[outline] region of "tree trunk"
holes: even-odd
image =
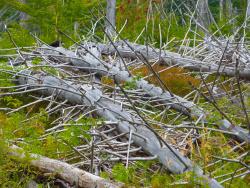
[[[133,58],[135,59],[141,54],[148,59],[149,62],[154,61],[159,58],[160,53],[162,61],[168,65],[175,65],[183,67],[191,70],[203,72],[217,72],[220,74],[230,76],[236,76],[236,72],[234,67],[219,67],[219,65],[210,65],[198,60],[196,60],[190,57],[186,57],[176,53],[165,51],[149,48],[145,46],[131,43],[128,44],[135,50],[133,51],[122,42],[121,43],[117,42],[116,44],[116,50],[112,45],[98,44],[98,46],[102,54],[113,54],[117,53],[117,49],[122,57]],[[250,143],[250,136],[247,130],[235,125],[231,125],[229,126],[227,121],[223,120],[221,122],[221,129],[229,131],[235,134],[235,136],[238,140],[243,141]],[[250,70],[246,68],[247,69],[240,70],[238,74],[242,78],[250,80]],[[189,107],[192,115],[204,113],[202,109],[201,109],[195,105]],[[188,109],[189,104],[187,100],[185,101],[179,97],[179,101],[183,103]],[[152,92],[148,93],[152,96],[157,94],[156,90],[151,89]],[[136,51],[139,54],[135,54]],[[157,95],[160,97],[162,95]]]
[[[106,54],[113,54],[117,53],[117,49],[122,57],[126,57],[136,59],[138,54],[134,54],[136,52],[143,56],[147,58],[149,62],[154,61],[159,58],[160,50],[158,49],[154,49],[141,45],[130,43],[128,44],[135,50],[133,51],[122,42],[116,42],[116,50],[112,45],[98,44],[94,44],[90,43],[86,45],[91,53],[82,53],[81,58],[77,57],[74,52],[65,49],[60,47],[53,50],[48,50],[44,52],[50,54],[55,54],[59,52],[67,57],[60,58],[60,61],[64,62],[65,61],[72,63],[75,67],[81,67],[87,71],[95,69],[96,73],[100,75],[114,75],[114,77],[118,82],[125,81],[129,82],[133,80],[133,77],[124,69],[120,70],[118,66],[114,66],[110,64],[106,64],[103,66],[102,62],[95,59],[100,57],[99,53]],[[204,110],[200,108],[192,102],[163,90],[160,88],[153,85],[142,79],[138,79],[140,80],[136,80],[136,86],[141,89],[145,91],[148,95],[162,99],[162,102],[165,103],[172,108],[186,115],[193,116],[200,118],[202,115],[204,118]],[[218,68],[218,65],[206,65],[206,63],[193,59],[189,57],[184,57],[176,53],[165,51],[161,51],[161,60],[169,65],[177,65],[182,67],[189,68],[192,70],[210,72],[208,71],[217,72]],[[221,129],[229,131],[235,134],[235,137],[240,140],[250,143],[250,138],[245,130],[237,126],[221,126]],[[217,73],[226,74],[231,73],[235,75],[235,69],[228,69],[222,66]],[[249,69],[243,72],[239,72],[240,75],[244,77],[245,74],[248,74],[250,80],[250,73]],[[226,122],[222,121],[222,125]],[[79,48],[78,52],[81,53],[80,50]],[[95,47],[91,47],[92,44]],[[96,58],[93,57],[94,54]],[[98,51],[96,47],[99,49]]]
[[[60,99],[67,99],[69,103],[76,104],[86,104],[95,107],[97,114],[107,120],[118,122],[117,126],[118,132],[125,133],[133,132],[132,139],[137,145],[142,147],[144,151],[154,156],[157,156],[160,162],[171,172],[176,174],[183,173],[187,171],[192,171],[198,176],[193,180],[213,188],[221,188],[222,186],[215,180],[203,174],[203,170],[192,162],[191,160],[183,156],[176,150],[169,145],[161,144],[158,136],[148,127],[144,124],[140,118],[129,112],[125,109],[121,109],[120,104],[111,102],[107,95],[105,97],[101,91],[93,86],[76,84],[72,82],[63,80],[58,78],[41,74],[35,74],[30,71],[26,70],[19,73],[20,77],[18,78],[19,84],[32,85],[30,88],[36,87],[36,86],[45,88],[39,93],[42,95],[49,95],[57,94]]]
[[[220,20],[224,19],[223,18],[224,6],[224,0],[220,0]]]
[[[233,7],[232,0],[228,0],[226,1],[227,5],[228,18],[231,18],[233,14]]]
[[[173,109],[174,109],[188,116],[196,116],[201,117],[199,116],[204,115],[202,110],[193,103],[179,96],[173,94],[167,91],[165,91],[159,87],[155,86],[147,81],[143,79],[139,79],[135,81],[135,82],[138,89],[141,89],[149,95],[155,97],[162,99],[162,103],[165,103]],[[129,74],[129,72],[124,69],[120,70],[119,66],[114,66],[110,64],[105,64],[105,66],[102,64],[91,55],[89,53],[84,56],[80,56],[84,59],[83,60],[73,59],[77,57],[74,52],[67,50],[63,48],[60,47],[55,49],[56,51],[61,53],[65,55],[69,58],[70,58],[69,61],[75,66],[81,67],[85,67],[85,71],[89,71],[89,67],[96,68],[96,73],[99,75],[115,75],[116,80],[120,82],[127,81],[125,82],[130,82],[134,80],[133,76]],[[97,53],[101,53],[99,52],[92,52],[98,57],[100,57]],[[51,54],[56,53],[53,51],[49,53]],[[61,61],[65,61],[65,57],[64,59],[60,59]],[[91,43],[90,45],[86,45],[90,47]],[[91,49],[94,50],[94,48]]]
[[[199,24],[203,27],[207,29],[208,29],[209,26],[211,22],[210,11],[209,12],[208,0],[198,0],[197,5],[197,15],[198,19],[197,19]]]
[[[24,153],[26,152],[22,149],[14,145],[10,147],[10,151],[7,153],[11,156],[15,158],[14,159],[18,161],[22,161],[28,157],[29,157],[28,163],[33,167],[37,168],[40,172],[47,173],[51,173],[55,174],[55,177],[59,178],[73,186],[73,185],[80,188],[119,188],[123,187],[123,183],[113,183],[100,177],[94,175],[88,172],[82,170],[64,162],[57,160],[52,159],[42,156],[36,154],[32,154]]]
[[[107,1],[106,16],[106,31],[109,36],[114,36],[115,34],[115,29],[114,29],[116,26],[116,0],[105,0]]]
[[[247,3],[247,12],[246,13],[247,17],[250,17],[250,0],[248,0]]]
[[[136,59],[138,55],[142,54],[147,58],[149,62],[154,61],[159,58],[159,54],[161,54],[160,58],[161,58],[162,62],[167,65],[176,65],[193,71],[206,72],[212,72],[231,77],[235,77],[236,74],[235,67],[223,67],[219,67],[219,65],[215,64],[210,64],[206,62],[203,62],[199,60],[189,56],[183,56],[177,53],[173,52],[150,48],[143,45],[141,45],[133,43],[129,43],[129,44],[134,50],[133,52],[124,42],[120,41],[121,42],[116,42],[115,45],[119,52],[123,57],[132,58]],[[116,49],[111,45],[102,44],[98,44],[97,46],[103,54],[113,54],[117,53]],[[248,80],[250,80],[250,68],[246,67],[239,70],[239,74],[240,78]],[[137,52],[137,54],[134,53]]]
[[[232,17],[233,10],[232,1],[230,0],[220,0],[220,20],[223,20],[224,18],[229,19]]]
[[[24,12],[20,12],[19,21],[20,19],[20,25],[25,28],[28,29],[27,23],[26,23],[28,19],[28,15]],[[26,4],[26,0],[18,0],[21,2],[19,3]]]

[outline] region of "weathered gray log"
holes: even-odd
[[[169,65],[178,65],[188,69],[199,71],[211,72],[219,72],[219,73],[230,76],[235,76],[235,69],[233,68],[221,66],[218,71],[218,65],[210,65],[197,60],[190,57],[183,57],[179,54],[171,52],[165,51],[161,51],[161,55],[159,49],[155,49],[141,45],[129,43],[134,50],[134,51],[123,42],[115,42],[116,49],[111,45],[100,44],[96,44],[99,50],[103,54],[116,54],[118,49],[121,56],[129,58],[137,58],[137,56],[141,54],[148,59],[148,61],[156,60],[160,58]],[[238,126],[234,125],[228,126],[227,120],[223,120],[219,123],[221,124],[220,128],[234,133],[237,138],[242,141],[247,141],[245,142],[250,143],[250,137],[247,131]],[[246,79],[250,79],[250,69],[242,69],[238,71],[240,77]],[[196,107],[196,112],[191,114],[195,115],[197,111],[205,111]]]
[[[207,176],[203,175],[203,171],[197,166],[192,163],[189,159],[181,155],[178,151],[173,148],[168,147],[161,144],[158,137],[151,130],[147,128],[139,118],[128,113],[125,109],[121,109],[120,105],[116,104],[112,99],[108,99],[108,97],[103,95],[101,91],[94,87],[90,85],[80,85],[67,81],[62,80],[58,78],[50,76],[46,76],[42,74],[34,74],[30,71],[23,71],[19,73],[19,84],[26,84],[32,87],[41,87],[46,88],[39,93],[46,96],[47,95],[58,94],[58,97],[65,100],[66,98],[70,103],[77,104],[87,104],[92,106],[96,108],[96,113],[100,116],[104,118],[109,121],[113,121],[118,122],[117,128],[119,132],[124,133],[128,133],[132,131],[137,134],[133,134],[132,139],[134,143],[141,147],[148,153],[154,156],[157,156],[159,160],[170,172],[179,174],[188,171],[194,171],[197,176],[200,177],[203,184],[207,184],[211,187],[223,187],[213,179],[208,178]],[[24,75],[32,75],[32,77],[26,76]],[[197,178],[196,180],[200,182]]]
[[[121,42],[116,42],[115,45],[119,52],[123,57],[126,57],[136,59],[138,55],[143,54],[148,60],[149,61],[162,60],[162,62],[167,64],[168,65],[173,65],[180,66],[187,69],[194,71],[207,72],[212,72],[227,76],[234,77],[235,77],[236,74],[235,67],[222,66],[220,67],[216,64],[210,64],[207,62],[203,62],[189,56],[183,56],[177,53],[156,49],[154,49],[150,47],[146,47],[146,46],[128,42],[129,44],[133,49],[132,51],[124,42],[120,41]],[[98,43],[100,44],[94,44],[98,47],[102,54],[113,54],[117,53],[116,49],[110,44],[102,44]],[[240,68],[238,69],[239,73],[239,77],[243,79],[250,80],[250,69],[248,68]]]
[[[219,128],[223,130],[229,131],[234,133],[235,134],[235,138],[236,138],[240,141],[247,141],[245,142],[250,143],[250,136],[249,131],[245,130],[247,129],[240,128],[242,127],[232,125],[228,120],[224,119],[219,122],[220,126]]]
[[[95,55],[99,59],[99,51],[103,52],[103,46],[97,49],[92,47],[94,45],[89,43],[89,50],[91,51],[92,55],[89,53],[84,54],[81,59],[74,59],[78,56],[73,52],[60,47],[55,49],[70,58],[68,59],[73,65],[81,67],[92,67],[97,68],[95,71],[100,74],[105,75],[114,75],[118,81],[132,81],[133,77],[124,69],[120,70],[120,66],[116,66],[105,63],[105,67],[98,59],[94,58]],[[163,90],[159,87],[153,85],[142,79],[140,79],[135,81],[138,88],[142,89],[151,96],[157,97],[174,109],[181,112],[186,115],[199,118],[202,116],[205,118],[205,114],[203,109],[194,104],[194,103],[175,95]],[[220,122],[223,126],[219,127],[223,130],[226,130],[235,133],[235,137],[239,139],[237,140],[244,141],[250,143],[250,139],[247,131],[236,125],[230,126],[224,125],[222,124],[227,122],[224,120]],[[157,58],[151,54],[155,54],[154,50],[149,48],[148,51],[151,58]],[[147,56],[145,51],[138,51],[143,54],[146,58]],[[121,56],[124,51],[119,51]],[[113,48],[113,54],[117,50]],[[135,53],[130,50],[131,54]],[[119,46],[116,48],[119,50]],[[127,52],[125,52],[127,58]],[[133,54],[136,56],[137,54]]]
[[[141,89],[149,95],[161,99],[161,102],[168,104],[171,108],[176,110],[186,115],[191,116],[196,116],[200,117],[203,113],[202,109],[197,106],[192,102],[185,99],[181,97],[164,90],[154,85],[143,79],[136,79],[126,71],[125,67],[117,64],[115,65],[108,64],[94,57],[94,56],[99,57],[99,50],[95,48],[90,47],[91,54],[87,53],[81,56],[81,58],[71,51],[60,47],[54,49],[67,57],[69,62],[78,67],[83,67],[87,72],[89,67],[96,68],[95,71],[97,74],[104,75],[113,75],[118,82],[125,81],[130,82],[135,81],[137,88]],[[50,50],[46,53],[55,53],[54,51]],[[66,59],[65,58],[61,58],[62,61]]]
[[[93,47],[93,44],[88,44],[90,53],[86,53],[79,58],[74,52],[68,50],[61,47],[55,49],[55,50],[66,56],[68,61],[74,65],[80,67],[84,67],[87,71],[89,67],[96,68],[94,72],[104,75],[114,75],[116,80],[121,81],[132,81],[133,77],[126,71],[123,66],[122,71],[119,65],[115,66],[98,60],[99,56],[99,50],[102,52],[104,45],[98,47],[100,48]],[[160,88],[153,85],[142,79],[138,79],[140,80],[135,80],[137,87],[142,89],[151,96],[158,97],[161,101],[166,103],[172,108],[183,113],[183,114],[199,118],[203,116],[205,119],[204,110],[193,103],[176,95],[172,94],[167,91],[165,91]],[[225,125],[220,127],[221,129],[229,131],[235,134],[235,135],[239,140],[244,141],[250,143],[250,140],[247,131],[239,127],[234,125],[229,127]],[[47,53],[53,54],[54,50],[48,50]],[[150,54],[154,53],[149,49]],[[221,123],[225,123],[227,121],[221,121]],[[124,54],[122,50],[120,55]],[[116,52],[115,48],[112,53]],[[65,57],[60,60],[65,60]],[[127,52],[124,53],[127,54]]]
[[[94,175],[88,172],[82,170],[64,162],[58,160],[52,159],[39,155],[26,153],[23,149],[14,145],[12,146],[11,146],[8,152],[9,155],[14,157],[16,159],[15,160],[28,162],[31,166],[37,168],[40,172],[45,173],[50,173],[54,174],[57,178],[61,179],[73,186],[73,185],[80,188],[119,188],[123,187],[123,183],[115,183],[110,181]]]

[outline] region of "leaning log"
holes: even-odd
[[[177,174],[183,173],[187,171],[193,171],[200,178],[196,178],[198,183],[208,184],[211,187],[217,188],[218,187],[222,187],[217,181],[204,175],[201,168],[193,164],[191,160],[183,156],[175,149],[168,145],[163,145],[156,134],[152,130],[145,126],[144,122],[138,117],[129,113],[126,109],[121,109],[121,106],[106,96],[98,89],[91,85],[82,85],[60,79],[52,76],[48,76],[39,73],[35,74],[27,70],[19,73],[18,83],[22,85],[29,85],[29,88],[37,87],[41,87],[45,89],[39,91],[41,95],[57,95],[60,100],[60,98],[68,101],[73,104],[84,104],[90,105],[95,108],[98,115],[109,121],[113,121],[118,122],[117,126],[117,130],[122,133],[126,133],[133,132],[132,139],[137,145],[142,147],[144,151],[153,156],[157,156],[159,160],[164,166],[167,169],[171,172]]]
[[[60,179],[68,183],[72,186],[75,186],[81,188],[119,188],[123,187],[123,183],[115,183],[110,181],[94,175],[90,173],[75,167],[71,165],[61,161],[45,157],[40,155],[27,153],[23,149],[14,145],[9,148],[8,154],[18,161],[24,161],[31,165],[30,166],[35,168],[39,170],[40,172],[45,173],[49,173],[54,174],[55,177]]]

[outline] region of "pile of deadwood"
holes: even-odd
[[[242,106],[242,114],[247,116],[248,112],[244,103],[244,98],[246,94],[240,84],[250,80],[250,55],[247,45],[227,40],[212,39],[201,43],[195,47],[182,47],[176,52],[153,48],[149,45],[141,45],[123,41],[110,42],[106,44],[86,41],[76,43],[68,49],[61,47],[52,47],[40,42],[39,47],[15,48],[16,54],[1,55],[1,57],[10,59],[6,62],[13,70],[1,70],[1,72],[12,74],[15,79],[16,87],[1,88],[1,96],[25,94],[34,99],[32,102],[16,109],[4,109],[9,114],[44,101],[48,103],[46,110],[49,116],[55,113],[60,114],[41,138],[64,131],[71,125],[70,121],[77,121],[84,117],[92,117],[101,118],[101,121],[86,132],[93,138],[89,141],[83,136],[78,138],[82,140],[82,145],[76,146],[64,161],[60,161],[32,154],[34,158],[30,164],[43,172],[57,172],[57,178],[64,182],[69,186],[77,185],[79,187],[123,187],[122,183],[114,183],[99,177],[100,171],[111,171],[112,165],[118,162],[122,162],[127,166],[132,165],[134,161],[158,160],[160,164],[172,174],[179,174],[192,171],[196,174],[196,183],[216,188],[223,187],[221,183],[230,180],[232,173],[219,182],[209,174],[203,173],[204,166],[200,166],[188,158],[191,151],[190,141],[199,148],[199,139],[212,132],[218,132],[225,134],[232,147],[229,153],[247,145],[250,141],[248,126],[235,124],[226,113],[221,110],[216,100],[223,96],[228,96],[232,102]],[[173,67],[182,67],[201,80],[200,87],[193,86],[193,91],[185,96],[178,96],[172,92],[159,76],[161,72],[167,71]],[[200,100],[205,99],[221,116],[221,120],[216,124],[212,125],[206,120],[212,113],[203,109]],[[248,151],[243,151],[234,161],[242,164],[243,170],[236,172],[237,177],[243,177],[250,173],[250,166],[242,160],[248,155]],[[11,145],[9,153],[22,159],[26,153],[16,145]],[[141,67],[146,67],[150,73],[145,77],[137,77],[134,72]],[[223,161],[222,164],[233,162],[221,156],[214,159],[210,166]],[[223,83],[233,83],[232,91],[225,90],[219,85]],[[160,72],[156,72],[153,67],[158,64],[164,67]],[[150,77],[154,77],[158,84],[154,85],[148,81]],[[213,81],[207,82],[206,77],[213,75]],[[77,124],[73,126],[84,126],[84,124]],[[40,63],[34,63],[38,58]],[[104,77],[109,82],[104,82]],[[7,89],[12,89],[11,93]]]

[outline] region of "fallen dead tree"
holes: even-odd
[[[148,61],[155,61],[157,60],[167,64],[168,65],[174,65],[182,67],[193,71],[206,72],[216,73],[227,76],[234,77],[238,74],[240,78],[250,80],[250,69],[246,67],[247,68],[240,68],[236,72],[235,67],[231,67],[223,65],[213,64],[215,63],[204,62],[188,56],[183,56],[177,53],[151,48],[150,46],[146,46],[137,44],[129,43],[128,42],[129,46],[122,41],[114,43],[115,47],[110,44],[95,44],[101,52],[103,54],[116,54],[118,49],[120,55],[123,57],[131,58],[135,59],[142,55],[147,58]]]
[[[25,89],[40,88],[42,89],[36,92],[42,95],[56,95],[60,99],[65,99],[72,104],[86,104],[95,108],[98,115],[109,121],[117,122],[117,128],[119,132],[128,134],[128,133],[132,132],[132,140],[145,151],[153,156],[157,156],[159,160],[170,172],[179,174],[188,171],[193,171],[199,178],[195,180],[199,183],[207,184],[211,187],[223,187],[214,180],[202,174],[204,172],[197,166],[192,163],[188,158],[184,157],[176,150],[162,142],[159,138],[156,133],[151,130],[139,117],[132,115],[111,99],[106,96],[97,88],[92,85],[82,85],[67,81],[51,76],[44,75],[43,73],[33,73],[30,71],[23,71],[17,74],[19,83],[21,85],[27,85]]]
[[[123,183],[115,183],[94,175],[88,172],[82,170],[66,163],[61,161],[48,158],[40,155],[34,154],[30,154],[23,151],[23,149],[14,145],[9,148],[8,154],[18,161],[23,161],[27,162],[33,167],[39,170],[40,172],[45,173],[50,173],[54,175],[55,177],[60,179],[70,184],[70,186],[75,186],[81,188],[116,188],[123,187]]]
[[[126,81],[130,82],[134,79],[132,75],[131,76],[127,70],[126,72],[126,67],[116,64],[114,65],[106,63],[101,60],[99,51],[105,54],[111,54],[115,53],[118,48],[120,55],[124,55],[124,57],[131,57],[135,58],[139,55],[134,53],[133,50],[129,51],[127,46],[127,48],[116,46],[116,48],[106,49],[107,46],[101,45],[96,48],[95,44],[90,43],[90,44],[85,45],[84,49],[80,48],[77,52],[78,55],[72,51],[66,49],[61,47],[57,48],[51,48],[46,50],[42,50],[45,54],[49,54],[51,57],[60,59],[60,61],[65,62],[69,62],[75,66],[80,68],[86,71],[90,71],[94,68],[94,72],[100,75],[113,76],[119,82]],[[203,109],[199,107],[192,102],[166,91],[159,87],[157,87],[147,81],[143,79],[138,79],[140,80],[135,80],[137,88],[141,89],[151,96],[155,97],[160,98],[162,103],[166,103],[174,109],[182,113],[191,117],[195,117],[201,120],[205,118],[205,114]],[[228,126],[227,120],[222,120],[219,128],[234,133],[236,139],[250,143],[250,138],[247,130],[235,125]],[[156,60],[156,53],[152,48],[148,55],[145,54],[147,52],[140,50],[143,46],[139,46],[139,48],[135,51],[139,50],[139,54],[144,54],[145,58],[146,57],[150,57],[149,60]],[[60,54],[66,56],[66,58],[60,57],[55,57]],[[132,54],[132,56],[128,56],[128,54]]]
[[[149,95],[161,99],[162,103],[165,103],[172,108],[186,115],[191,116],[198,116],[198,117],[203,115],[202,109],[201,109],[192,102],[154,85],[143,79],[135,79],[126,69],[126,67],[118,65],[114,65],[108,64],[104,62],[100,59],[100,55],[99,50],[92,46],[89,46],[75,54],[74,52],[61,47],[56,48],[52,48],[42,51],[53,57],[53,54],[57,55],[61,54],[66,56],[66,58],[59,58],[64,63],[66,59],[76,67],[81,67],[81,70],[90,71],[92,73],[93,69],[96,74],[108,76],[113,76],[119,82],[125,81],[128,82],[135,81],[136,85],[138,89],[142,89],[144,91]],[[53,58],[58,58],[56,56]],[[88,51],[84,50],[87,49]]]

